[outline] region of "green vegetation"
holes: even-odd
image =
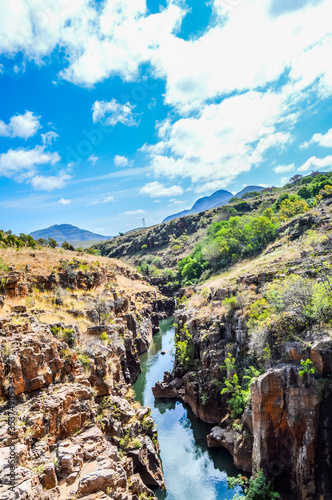
[[[197,283],[202,276],[205,270],[219,271],[245,258],[256,255],[266,247],[268,243],[274,240],[276,236],[276,231],[279,224],[277,218],[273,216],[272,211],[265,211],[263,215],[258,217],[242,216],[231,217],[228,221],[213,222],[208,230],[206,239],[197,245],[191,254],[178,262],[178,269],[182,285],[189,285]]]
[[[299,371],[299,375],[303,378],[313,374],[315,374],[315,367],[313,366],[313,362],[309,359],[305,359],[307,360],[301,360],[301,365],[303,369]]]
[[[232,489],[237,486],[242,486],[245,496],[237,494],[233,497],[233,500],[240,500],[244,499],[249,500],[281,500],[281,495],[275,492],[272,484],[266,479],[262,470],[260,470],[257,475],[255,475],[248,479],[247,477],[240,475],[237,477],[228,477],[227,480],[228,489]]]
[[[68,329],[55,326],[53,326],[50,328],[53,335],[60,340],[61,340],[66,343],[67,343],[68,346],[72,348],[76,346],[76,337],[74,332],[73,329]]]
[[[250,343],[251,350],[259,357],[263,357],[270,353],[277,354],[284,342],[305,331],[330,324],[332,320],[332,284],[329,277],[332,271],[331,265],[324,265],[319,280],[308,278],[293,274],[275,281],[268,286],[263,297],[250,304],[248,327],[251,338]]]
[[[194,359],[194,346],[192,334],[189,333],[187,326],[184,326],[180,333],[175,335],[175,354],[176,360],[180,367],[187,371],[191,369],[197,369],[198,361]]]
[[[225,385],[221,392],[222,395],[225,394],[229,395],[228,403],[231,413],[231,417],[235,419],[240,417],[245,409],[250,403],[250,385],[262,372],[251,366],[243,370],[239,375],[236,371],[235,359],[229,353],[225,360],[225,364],[221,368],[226,370],[227,374],[227,378],[225,380]]]
[[[34,248],[37,246],[37,242],[34,240],[32,236],[22,233],[18,236],[13,235],[11,231],[3,232],[5,231],[0,230],[0,242],[3,246],[8,247],[14,247],[18,248],[27,247]]]

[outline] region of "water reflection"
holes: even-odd
[[[152,414],[157,426],[161,451],[161,455],[167,491],[157,490],[158,500],[225,500],[232,499],[235,491],[227,490],[227,475],[237,475],[238,471],[234,466],[231,455],[224,449],[207,449],[206,437],[212,426],[197,419],[191,409],[179,401],[173,400],[154,400],[151,388],[158,380],[162,380],[164,372],[172,370],[174,357],[172,353],[172,349],[174,342],[174,333],[173,322],[172,318],[160,323],[161,330],[154,338],[149,351],[141,356],[141,362],[142,372],[134,386],[137,398],[142,404],[151,406]],[[160,350],[167,350],[165,355],[160,354]]]

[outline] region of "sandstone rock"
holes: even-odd
[[[55,488],[58,484],[57,477],[55,472],[55,468],[54,464],[51,462],[44,465],[43,471],[39,478],[41,484],[42,484],[43,488],[47,490]]]
[[[261,376],[251,386],[254,443],[253,448],[253,471],[257,472],[261,468],[269,475],[275,479],[277,485],[287,498],[296,498],[300,500],[307,500],[315,494],[315,461],[320,397],[314,380],[309,381],[309,385],[305,386],[295,367],[287,367],[272,370]]]
[[[17,306],[12,306],[11,308],[12,312],[19,313],[25,313],[26,311],[26,306],[22,305],[15,305]]]
[[[81,497],[88,494],[94,493],[101,490],[106,492],[106,488],[109,487],[113,490],[116,490],[116,488],[126,488],[126,474],[123,468],[118,464],[114,464],[114,469],[103,470],[99,470],[93,473],[90,473],[84,476],[80,479],[77,491],[77,495]]]

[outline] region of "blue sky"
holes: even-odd
[[[144,216],[148,225],[158,223],[166,216],[191,207],[199,197],[211,194],[219,188],[235,193],[248,184],[281,185],[296,173],[308,174],[313,170],[329,171],[332,166],[332,6],[330,0],[171,0],[167,1],[123,0],[4,0],[0,6],[0,228],[27,233],[53,224],[68,223],[110,236],[141,225]]]

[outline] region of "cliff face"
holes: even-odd
[[[106,260],[93,264],[93,268],[76,271],[74,265],[62,264],[51,273],[41,273],[34,264],[3,272],[2,277],[3,291],[0,314],[0,394],[1,398],[0,465],[0,500],[13,500],[17,498],[64,499],[75,498],[131,500],[155,497],[150,487],[164,487],[164,482],[156,430],[149,409],[136,402],[130,384],[140,372],[139,353],[145,351],[158,327],[158,321],[172,313],[174,301],[162,297],[159,292],[144,283],[139,275],[128,267]],[[16,489],[11,492],[9,460],[12,446],[16,448]],[[8,399],[14,405],[14,418],[8,419]]]

